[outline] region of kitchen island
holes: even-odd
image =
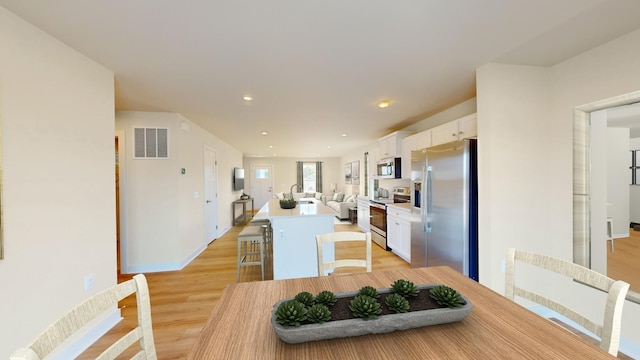
[[[320,234],[326,234],[334,231],[334,222],[335,212],[320,202],[313,199],[301,199],[294,209],[280,209],[279,199],[271,199],[263,206],[255,216],[254,220],[269,219],[273,230],[273,274],[274,280],[317,276],[317,253],[315,235]],[[335,256],[332,244],[325,244],[323,255],[325,261],[333,261]]]

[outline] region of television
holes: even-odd
[[[234,168],[233,181],[233,190],[236,191],[243,190],[244,188],[244,169],[242,168],[236,168],[238,167]]]

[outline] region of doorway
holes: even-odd
[[[217,211],[218,207],[217,184],[217,152],[212,148],[205,145],[204,150],[204,197],[205,201],[204,206],[204,241],[206,245],[218,238],[218,216]]]
[[[640,90],[632,93],[626,94],[580,106],[574,109],[574,163],[573,167],[574,177],[573,203],[574,227],[573,243],[574,255],[574,262],[600,272],[606,273],[607,256],[605,244],[594,243],[598,238],[593,235],[603,232],[606,225],[606,199],[604,207],[600,206],[600,212],[592,213],[594,194],[598,198],[591,188],[592,176],[592,164],[591,143],[593,139],[591,119],[592,115],[596,116],[597,111],[640,102]]]
[[[254,205],[256,209],[261,209],[273,196],[273,190],[274,182],[273,169],[272,165],[251,165],[250,170],[251,174],[250,181],[250,189],[251,195],[254,199]]]
[[[127,240],[126,204],[126,146],[125,131],[115,131],[114,143],[115,157],[115,190],[116,242],[116,249],[117,275],[128,273],[127,252]]]

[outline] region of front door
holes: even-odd
[[[250,195],[254,198],[255,209],[261,209],[273,196],[273,169],[271,165],[252,165],[250,170],[251,172],[251,182],[250,187],[251,191]]]

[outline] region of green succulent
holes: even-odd
[[[363,286],[359,291],[359,295],[364,295],[369,296],[376,299],[380,296],[378,292],[374,287],[370,286]]]
[[[391,286],[393,292],[402,296],[406,298],[410,296],[416,297],[419,293],[419,289],[411,282],[403,279],[399,279],[394,282]]]
[[[334,305],[335,304],[337,300],[333,292],[329,291],[322,291],[316,296],[315,301],[318,304],[323,304],[328,307],[330,307]]]
[[[292,326],[300,326],[303,321],[307,319],[308,311],[304,304],[296,300],[291,300],[283,302],[279,305],[275,313],[276,317],[276,321],[283,326],[287,327]]]
[[[314,296],[310,293],[305,291],[297,294],[294,298],[294,299],[298,301],[304,305],[308,308],[312,306],[315,302],[315,300]]]
[[[410,308],[409,303],[407,299],[401,295],[393,293],[387,296],[385,302],[388,308],[393,311],[397,313],[403,313],[408,312]]]
[[[440,285],[434,287],[429,290],[430,297],[434,299],[439,305],[450,307],[459,307],[465,305],[466,303],[459,293],[454,289],[444,285]]]
[[[315,304],[308,309],[307,319],[314,323],[323,323],[329,321],[331,318],[331,312],[327,306],[323,304]]]
[[[358,295],[350,302],[349,307],[355,317],[360,317],[364,319],[364,320],[375,319],[382,313],[381,305],[376,299],[366,295]]]

